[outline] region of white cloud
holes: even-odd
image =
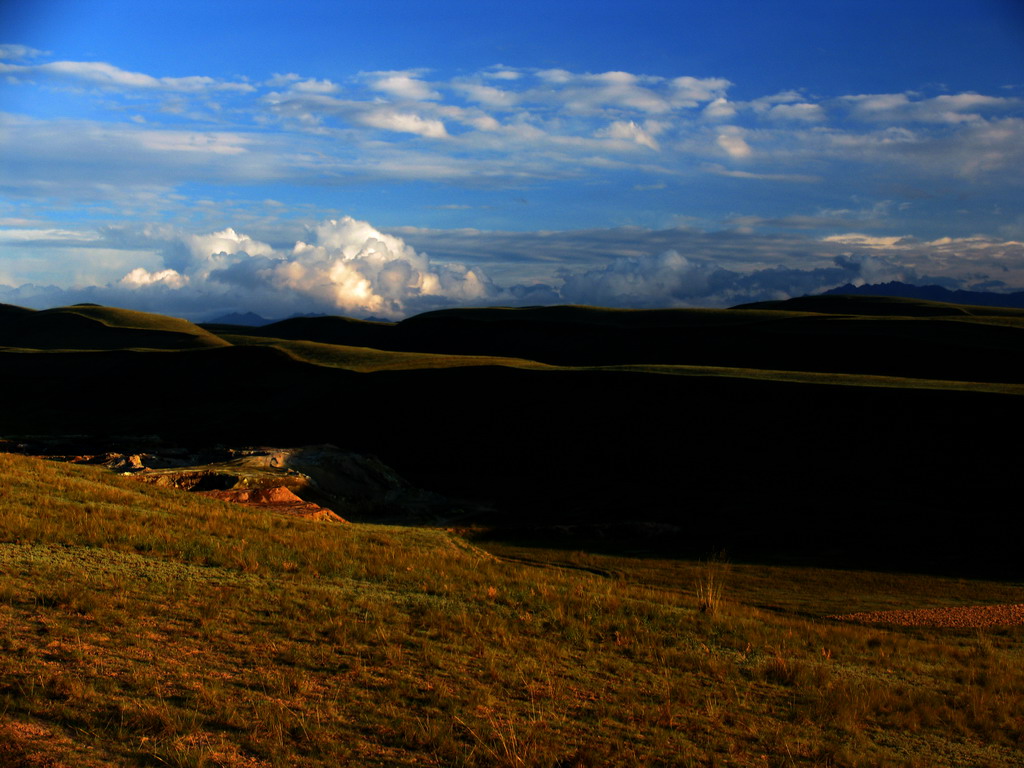
[[[729,169],[719,164],[708,164],[703,167],[712,174],[735,178],[788,182],[811,183],[821,181],[820,177],[807,174],[761,173]]]
[[[471,101],[493,108],[510,108],[516,105],[520,99],[519,95],[513,92],[478,83],[457,81],[454,85],[454,89],[462,93]]]
[[[366,75],[373,89],[404,100],[418,101],[437,100],[441,98],[440,94],[423,81],[418,78],[415,72],[397,71],[373,72]]]
[[[752,156],[752,150],[743,137],[743,130],[734,126],[728,126],[721,129],[716,140],[718,146],[728,154],[731,158],[738,159],[744,159]]]
[[[287,87],[295,82],[304,79],[296,73],[275,73],[263,84],[269,87],[276,88]]]
[[[522,75],[516,70],[505,68],[499,68],[485,71],[481,74],[485,77],[495,79],[510,81],[518,80]]]
[[[913,122],[954,124],[975,122],[983,119],[983,113],[999,112],[1020,107],[1022,103],[1020,99],[987,96],[971,92],[956,94],[947,94],[925,99],[913,99],[914,94],[907,93],[854,95],[843,97],[843,101],[849,105],[853,116],[863,120],[893,122]]]
[[[164,152],[194,152],[217,155],[236,155],[246,151],[245,146],[248,142],[247,138],[238,134],[187,131],[147,130],[135,133],[134,138],[142,148]]]
[[[766,116],[770,119],[788,121],[819,122],[825,120],[825,113],[820,105],[802,102],[793,104],[778,104],[767,111]]]
[[[245,182],[255,179],[279,179],[301,167],[301,161],[277,143],[267,144],[271,137],[254,133],[158,128],[132,122],[119,123],[78,120],[37,120],[0,113],[0,151],[5,169],[0,175],[0,190],[13,195],[57,199],[87,198],[93,208],[100,201],[116,204],[121,215],[130,215],[127,209],[145,205],[171,192],[175,185],[196,182]]]
[[[855,285],[893,280],[968,288],[978,284],[1024,288],[1024,243],[983,237],[920,239],[902,236],[868,235],[852,232],[824,237],[761,235],[754,232],[705,232],[683,229],[655,231],[626,227],[609,230],[522,233],[404,228],[405,237],[384,233],[366,222],[347,217],[322,221],[289,248],[274,248],[233,228],[201,234],[185,233],[166,226],[83,232],[73,280],[81,286],[0,288],[0,301],[42,307],[85,300],[207,319],[217,312],[251,310],[272,318],[310,311],[397,317],[444,306],[501,304],[510,305],[569,302],[631,307],[715,306],[816,293],[850,283]],[[123,271],[107,284],[88,283],[88,251],[105,264],[124,264]],[[448,255],[449,263],[440,263],[408,243],[412,237]],[[0,274],[11,281],[20,262],[4,260]],[[486,271],[466,263],[480,253],[492,259]],[[487,277],[493,268],[507,276],[500,285]]]
[[[844,245],[850,245],[869,248],[881,248],[890,249],[898,246],[901,242],[905,242],[906,238],[902,236],[871,236],[858,233],[847,233],[843,234],[833,235],[822,238],[823,242],[836,243]]]
[[[7,59],[21,60],[22,59],[28,59],[43,55],[44,52],[28,46],[16,44],[0,44],[0,60]]]
[[[40,75],[107,88],[122,90],[155,90],[190,93],[213,91],[228,91],[251,92],[256,89],[248,83],[222,81],[206,76],[172,77],[155,77],[147,74],[125,70],[105,62],[56,61],[35,65],[0,65],[0,71],[14,76],[25,75]]]
[[[314,93],[327,94],[334,93],[340,90],[340,86],[327,79],[320,79],[311,78],[292,83],[291,88],[295,91],[302,93]]]
[[[222,231],[199,235],[187,235],[183,239],[192,256],[192,262],[189,268],[189,274],[203,278],[208,277],[213,270],[224,267],[245,257],[262,256],[269,256],[274,253],[270,245],[255,240],[244,234],[237,233],[234,229],[229,227]]]
[[[491,116],[485,115],[463,118],[460,122],[473,127],[479,131],[484,131],[488,132],[497,131],[502,127],[500,122]]]
[[[724,98],[726,90],[733,84],[728,80],[723,78],[696,78],[688,76],[684,76],[671,79],[671,99],[676,106],[696,106],[702,102],[710,102]]]
[[[567,302],[607,306],[675,306],[685,296],[698,294],[706,289],[710,271],[705,264],[692,262],[673,250],[652,256],[617,259],[606,267],[575,273],[564,272],[561,294]]]
[[[159,270],[133,269],[117,283],[123,289],[173,290],[216,295],[222,303],[232,296],[242,306],[271,306],[282,312],[318,310],[363,315],[400,316],[418,307],[429,308],[455,302],[485,301],[494,290],[484,272],[461,265],[434,265],[429,257],[414,250],[400,238],[380,232],[367,222],[346,217],[321,222],[312,230],[310,242],[299,241],[288,251],[279,251],[231,228],[202,235],[179,235],[167,247],[166,268]]]
[[[89,120],[60,120],[1,115],[2,191],[46,205],[51,199],[91,198],[109,203],[108,215],[129,200],[136,211],[146,198],[152,210],[175,193],[188,197],[192,185],[265,185],[253,197],[286,197],[269,185],[292,184],[287,199],[296,201],[299,189],[320,201],[319,215],[331,215],[323,188],[421,178],[491,188],[538,189],[549,199],[558,184],[646,187],[670,178],[676,196],[702,174],[760,181],[794,197],[798,192],[790,182],[827,181],[830,203],[878,194],[879,183],[933,190],[939,195],[1002,196],[1019,188],[1024,146],[1021,100],[968,92],[927,97],[912,93],[868,94],[822,99],[794,88],[740,101],[728,99],[733,83],[721,77],[668,77],[616,70],[595,73],[496,66],[451,76],[421,69],[362,72],[330,79],[288,72],[241,83],[209,77],[159,77],[101,62],[15,60],[9,57],[46,55],[9,45],[0,66],[27,90],[55,77],[79,87],[47,90],[46,99],[90,100],[77,114],[110,115]],[[622,209],[621,221],[667,221],[680,211],[667,209],[671,194],[654,201],[659,210]],[[699,215],[720,223],[733,209],[707,213],[712,203],[702,202]],[[492,210],[494,215],[510,223],[515,215]],[[210,219],[209,229],[223,227],[223,219]],[[735,212],[749,212],[746,202],[735,204]]]
[[[709,119],[732,119],[737,113],[737,107],[722,96],[710,102],[702,111],[702,115]]]
[[[608,109],[627,109],[649,114],[662,114],[671,111],[672,107],[667,98],[650,88],[662,82],[662,78],[632,74],[620,71],[614,71],[597,74],[577,74],[561,69],[540,71],[535,74],[547,87],[530,91],[526,96],[531,100],[554,101],[565,111],[571,114],[587,115],[600,113]]]
[[[75,230],[69,230],[50,228],[33,229],[3,228],[0,231],[0,243],[10,243],[27,242],[38,243],[42,242],[51,243],[69,242],[80,243],[98,239],[98,235],[94,233],[85,233]]]
[[[161,285],[176,289],[180,289],[188,282],[188,278],[171,269],[167,269],[151,272],[141,267],[137,267],[121,278],[118,285],[133,290],[144,286]]]
[[[660,146],[650,131],[646,130],[632,121],[616,121],[606,128],[599,131],[594,135],[601,137],[627,141],[658,151]]]
[[[355,114],[354,118],[364,125],[400,133],[408,133],[430,138],[444,138],[448,136],[444,123],[440,120],[425,118],[410,112],[404,112],[389,108],[378,108]]]

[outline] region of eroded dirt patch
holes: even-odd
[[[242,504],[285,513],[319,521],[347,522],[332,511],[314,503],[305,501],[285,486],[268,488],[198,491],[202,495],[229,502]]]

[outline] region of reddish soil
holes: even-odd
[[[347,522],[333,511],[303,500],[286,487],[279,486],[267,489],[239,489],[215,491],[198,491],[202,495],[224,501],[276,511],[318,521]]]
[[[912,626],[922,626],[968,628],[1024,625],[1024,604],[1011,604],[1007,605],[969,606],[854,613],[827,617],[844,621]]]

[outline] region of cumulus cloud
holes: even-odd
[[[427,255],[418,252],[398,237],[382,233],[367,222],[345,217],[322,222],[311,231],[309,241],[297,241],[289,251],[279,251],[232,228],[205,234],[175,234],[164,246],[164,269],[134,268],[117,282],[119,288],[161,296],[166,302],[175,291],[188,301],[202,295],[219,307],[233,302],[240,307],[282,313],[315,310],[345,314],[397,317],[413,311],[451,304],[486,301],[496,290],[481,269],[432,263]]]
[[[638,308],[700,306],[710,307],[818,293],[842,285],[901,281],[957,288],[987,287],[1024,288],[1024,243],[980,237],[920,240],[907,236],[868,235],[852,231],[823,237],[757,234],[755,224],[743,231],[647,230],[633,227],[569,232],[500,233],[475,230],[402,230],[403,235],[384,233],[365,221],[346,217],[321,221],[290,246],[275,246],[230,227],[206,233],[187,233],[165,225],[135,229],[113,228],[81,233],[76,243],[70,232],[38,229],[36,247],[93,249],[105,263],[127,261],[151,253],[108,283],[71,287],[0,287],[0,301],[35,307],[91,301],[205,319],[229,311],[253,311],[270,318],[308,312],[396,318],[446,306],[576,303]],[[409,240],[427,244],[446,259],[434,259]],[[30,243],[29,231],[7,238]],[[479,256],[487,254],[486,272]],[[490,273],[504,275],[499,284]]]
[[[613,306],[671,306],[680,300],[705,292],[711,271],[706,264],[689,260],[673,250],[652,256],[617,259],[605,267],[577,273],[563,273],[562,295],[568,302]]]
[[[167,269],[151,272],[141,267],[137,267],[121,278],[118,284],[130,289],[159,284],[177,289],[182,287],[187,283],[187,279],[175,270]]]

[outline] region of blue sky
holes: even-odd
[[[275,317],[302,310],[391,317],[457,304],[587,303],[620,306],[721,306],[819,291],[844,284],[898,280],[994,290],[1024,290],[1024,5],[1015,0],[904,2],[523,2],[158,2],[35,0],[0,5],[0,301],[38,307],[92,300],[200,318],[238,309]]]

